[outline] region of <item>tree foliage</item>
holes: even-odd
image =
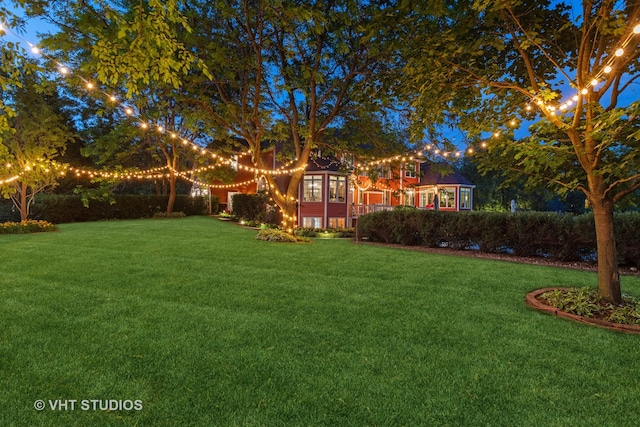
[[[55,111],[57,94],[54,88],[47,86],[41,75],[23,74],[19,76],[20,84],[3,93],[2,98],[6,105],[10,105],[15,114],[8,119],[9,129],[2,133],[4,148],[0,156],[0,161],[5,167],[5,172],[13,177],[1,187],[3,196],[11,199],[21,214],[21,219],[26,220],[29,215],[30,207],[35,195],[47,189],[55,187],[62,167],[54,161],[65,149],[67,143],[73,140],[74,135],[60,111]]]

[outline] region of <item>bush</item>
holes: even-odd
[[[311,242],[311,240],[307,238],[301,237],[297,237],[293,235],[289,234],[284,231],[277,229],[262,229],[257,233],[256,239],[259,240],[274,242],[289,242],[293,243],[302,242]]]
[[[54,223],[62,223],[120,219],[151,218],[156,214],[165,212],[169,196],[145,195],[113,195],[115,203],[107,201],[91,201],[88,207],[83,206],[80,195],[41,195],[36,198],[31,210],[33,218],[48,221]],[[206,199],[201,197],[193,197],[186,195],[177,195],[173,210],[189,215],[201,215],[206,213]],[[217,203],[217,198],[213,198],[212,202]]]
[[[25,234],[41,232],[46,232],[58,230],[56,226],[46,221],[28,220],[18,222],[5,222],[0,225],[0,234]]]
[[[447,246],[456,249],[464,249],[474,247],[483,252],[507,252],[526,257],[538,256],[557,261],[571,261],[592,259],[596,249],[596,242],[593,215],[587,214],[578,216],[545,212],[524,212],[516,214],[501,212],[451,212],[402,209],[378,212],[361,216],[358,220],[358,236],[376,242],[433,247]],[[616,231],[619,261],[629,266],[638,266],[640,262],[640,213],[630,212],[614,215],[614,227]]]
[[[182,212],[173,212],[170,214],[168,216],[166,212],[158,212],[153,215],[153,218],[183,218],[187,216]]]
[[[275,211],[272,205],[268,204],[270,199],[267,193],[262,192],[255,194],[236,194],[232,196],[233,214],[239,218],[243,218],[248,221],[275,223]]]

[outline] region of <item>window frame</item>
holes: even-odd
[[[323,175],[305,175],[303,179],[303,202],[318,203],[323,201]],[[309,194],[310,197],[308,198],[308,184],[310,184],[310,190],[311,194]]]

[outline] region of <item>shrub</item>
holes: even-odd
[[[32,215],[34,219],[46,220],[53,223],[62,223],[117,219],[149,218],[166,210],[169,196],[145,195],[113,195],[114,203],[107,201],[90,201],[89,207],[83,206],[80,195],[39,195],[35,200],[32,210]],[[206,213],[206,202],[205,198],[186,195],[177,195],[173,209],[177,212],[182,212],[186,215],[200,215]],[[217,204],[217,198],[212,198],[212,202]]]
[[[153,218],[183,218],[187,215],[182,212],[173,212],[170,214],[168,216],[166,212],[158,212],[153,215]]]
[[[311,242],[311,240],[307,238],[301,237],[297,237],[293,235],[289,234],[282,230],[276,229],[262,229],[257,233],[256,239],[259,240],[274,242],[288,242],[292,243],[303,242]]]
[[[26,220],[19,222],[5,222],[1,224],[0,229],[0,234],[25,234],[41,232],[46,232],[58,230],[56,226],[46,221],[30,220]]]
[[[476,246],[481,252],[507,252],[526,257],[539,256],[558,261],[591,260],[596,248],[593,214],[576,215],[545,212],[520,212],[516,214],[501,212],[453,212],[404,209],[376,212],[358,217],[358,238],[376,242],[433,247],[447,246],[456,249],[463,249]],[[640,266],[640,212],[629,212],[614,215],[614,227],[616,231],[619,261],[630,266]]]
[[[233,206],[233,213],[236,217],[243,218],[250,221],[275,223],[275,211],[272,205],[269,204],[269,195],[263,192],[255,194],[236,194],[232,196]]]

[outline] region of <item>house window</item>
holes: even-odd
[[[439,204],[440,208],[456,208],[456,201],[455,199],[456,191],[455,187],[445,187],[440,189],[440,193]]]
[[[410,178],[415,178],[416,176],[416,164],[414,163],[407,163],[404,168],[405,172],[405,177]]]
[[[414,189],[410,189],[406,190],[404,201],[404,205],[409,206],[415,206],[415,193]]]
[[[329,218],[329,223],[328,228],[345,228],[345,218],[343,217],[332,217],[334,218]]]
[[[303,228],[322,228],[322,221],[321,217],[303,217]]]
[[[330,176],[329,179],[329,202],[344,202],[346,195],[346,177]]]
[[[471,189],[469,188],[460,188],[460,208],[463,209],[471,209]]]
[[[434,205],[435,189],[431,189],[429,190],[424,190],[420,191],[420,207],[434,208]]]
[[[322,176],[318,175],[310,175],[304,177],[303,190],[303,201],[308,202],[322,202]]]

